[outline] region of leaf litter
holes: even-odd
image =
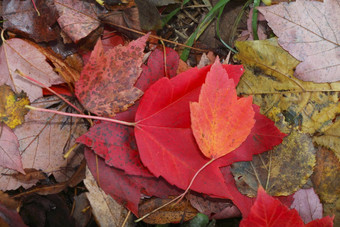
[[[330,151],[323,152],[324,158],[317,154],[317,161],[313,171],[314,145],[312,140],[337,152],[336,140],[339,91],[336,79],[325,74],[337,68],[326,66],[326,72],[321,70],[322,77],[315,77],[311,73],[319,69],[306,70],[302,74],[298,69],[310,61],[310,55],[300,63],[282,50],[274,39],[237,44],[240,51],[236,57],[244,64],[244,68],[238,65],[222,67],[237,86],[238,100],[249,100],[251,95],[255,104],[248,106],[253,112],[255,123],[244,135],[234,147],[226,149],[228,154],[218,159],[199,174],[191,189],[205,196],[228,198],[239,208],[243,216],[242,224],[254,220],[252,215],[262,209],[262,213],[273,212],[265,209],[283,203],[289,207],[294,199],[290,193],[301,188],[311,174],[315,189],[324,205],[324,213],[330,215],[334,213],[338,199],[336,186],[324,182],[331,182],[337,172],[338,158]],[[126,101],[124,95],[117,99],[122,103],[123,108],[116,109],[109,114],[92,110],[83,102],[85,108],[96,114],[110,116],[117,120],[133,122],[134,128],[104,121],[96,122],[86,134],[77,140],[92,147],[105,161],[86,148],[86,160],[93,175],[104,191],[139,216],[141,195],[170,198],[183,192],[174,185],[186,190],[195,172],[213,156],[208,152],[208,158],[204,157],[195,140],[191,125],[190,103],[198,101],[207,74],[217,71],[209,66],[201,69],[194,68],[177,75],[178,57],[175,51],[169,49],[164,53],[158,50],[153,51],[154,58],[149,57],[147,67],[138,59],[132,74],[134,79],[130,81],[127,90],[139,89],[146,94],[141,97],[142,93]],[[260,189],[256,200],[241,194],[235,183],[242,178],[232,176],[230,164],[239,165],[239,161],[251,161],[256,163],[258,156],[264,157],[276,151],[285,146],[288,140],[296,140],[301,137],[306,139],[306,144],[300,144],[295,147],[303,146],[305,154],[312,154],[309,160],[303,168],[302,175],[290,186],[286,196],[278,197],[279,203],[275,202]],[[76,42],[80,46],[99,25],[96,5],[74,1],[54,1],[60,16],[58,21],[62,28],[62,35],[65,42]],[[77,80],[77,73],[71,72],[69,66],[59,57],[53,58],[43,49],[31,43],[43,56],[38,65],[46,63],[47,57],[52,70],[63,76],[72,92],[72,82]],[[52,186],[38,187],[41,193],[58,193],[68,185],[75,186],[81,177],[72,177],[72,185],[67,178],[62,179],[57,175],[65,170],[73,170],[72,165],[49,168],[53,164],[50,160],[50,166],[42,168],[42,173],[53,174],[57,181],[63,181]],[[1,81],[6,82],[16,91],[11,78],[17,69],[29,74],[37,74],[30,68],[21,69],[29,57],[24,57],[16,67],[11,60],[2,61],[2,66],[9,74],[1,77]],[[331,0],[321,3],[310,3],[301,0],[295,3],[286,4],[287,9],[292,9],[295,4],[303,4],[306,10],[298,9],[296,16],[312,10],[311,6],[320,6],[321,15],[337,9],[329,7],[337,1]],[[22,178],[14,171],[3,168],[1,178],[16,179],[23,188],[34,184],[42,177],[32,175]],[[257,171],[259,179],[271,186],[266,188],[269,193],[271,188],[284,188],[282,179],[271,185],[273,179],[268,176],[268,171]],[[25,161],[26,150],[20,142],[18,150],[23,151],[22,156],[24,170],[39,172],[37,162],[44,162],[37,159],[33,164]],[[71,122],[82,122],[77,120],[68,121],[69,117],[61,117],[54,128],[46,126],[50,135],[66,127]],[[42,153],[38,146],[50,147],[44,141],[49,139],[39,135],[32,153],[39,157]],[[295,79],[294,74],[303,77],[306,71],[313,81],[321,80],[331,83],[316,84]],[[317,66],[316,62],[323,64],[326,54],[319,51],[312,56],[313,67]],[[281,155],[275,167],[271,166],[271,175],[275,176],[273,169],[281,165],[287,156],[291,156],[288,151],[275,152]],[[8,44],[22,41],[7,40],[1,48],[1,58],[8,58],[7,54]],[[327,217],[307,224],[331,225],[332,218]],[[49,120],[58,118],[45,114],[39,116],[40,125],[46,125]],[[291,214],[296,223],[303,224],[296,211],[286,211],[287,219]],[[212,107],[201,106],[201,112],[218,110],[224,106],[216,104]],[[34,98],[29,87],[26,91],[32,101],[41,96],[38,88]],[[278,34],[279,44],[286,48],[283,43],[285,32]],[[265,15],[274,32],[278,33],[272,19]],[[214,97],[216,89],[208,88],[207,97]],[[62,155],[62,150],[68,150],[72,145],[64,142],[65,149],[60,149],[56,154]],[[15,133],[20,135],[19,128],[26,128],[27,122],[15,129]],[[302,39],[306,36],[297,29],[293,31]],[[77,138],[68,127],[68,132],[63,134]],[[67,161],[72,163],[73,155],[77,156],[79,151],[75,151]],[[100,34],[103,28],[96,30],[91,36]],[[322,143],[319,139],[332,137],[335,132],[335,136]],[[255,195],[258,185],[254,184],[252,193]],[[336,25],[334,21],[322,29]],[[124,51],[129,51],[127,47],[117,47]],[[327,169],[324,160],[331,161]],[[302,161],[294,160],[297,165],[302,165]],[[311,19],[307,17],[303,23],[309,23]],[[274,122],[288,137],[274,126]],[[215,130],[216,135],[210,138],[218,138],[219,133]],[[324,21],[320,20],[317,24],[323,26]],[[172,222],[176,219],[171,218],[164,222]],[[125,63],[129,61],[129,57],[124,57]],[[268,13],[274,6],[266,8]],[[266,219],[254,221],[258,224]],[[87,132],[86,127],[79,135]],[[289,37],[287,43],[294,43]],[[176,212],[169,207],[169,213]],[[164,65],[163,57],[169,64]],[[83,73],[93,74],[83,69]],[[24,141],[26,133],[19,141]],[[34,167],[26,169],[26,164]],[[260,202],[268,202],[266,207]],[[144,43],[140,53],[143,55]],[[101,73],[105,78],[109,74]],[[195,133],[197,138],[203,135]],[[217,157],[225,153],[218,152]],[[304,221],[306,216],[300,213]],[[150,41],[149,48],[154,48]],[[289,181],[295,177],[288,176]],[[44,82],[49,86],[53,83]],[[302,51],[296,47],[296,52]],[[71,73],[65,75],[65,70]],[[86,86],[87,81],[81,81]],[[185,148],[182,143],[188,143]],[[279,222],[284,219],[274,219]],[[312,52],[318,48],[311,48]],[[263,158],[259,166],[263,165]]]

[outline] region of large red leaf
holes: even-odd
[[[268,195],[262,187],[260,187],[257,194],[257,198],[254,204],[248,217],[242,220],[239,227],[246,227],[250,226],[259,227],[266,226],[270,227],[271,226],[288,226],[286,227],[295,226],[293,227],[305,226],[302,220],[298,213],[295,209],[290,210],[285,206],[278,200]],[[333,219],[329,217],[326,217],[320,220],[316,220],[309,223],[306,226],[333,226]]]
[[[96,163],[96,156],[90,149],[86,148],[85,151],[85,157],[89,168],[92,174],[96,179],[99,183],[100,187],[108,194],[114,198],[118,202],[126,206],[130,210],[138,217],[138,205],[141,197],[141,193],[151,196],[155,196],[163,198],[167,197],[169,195],[179,195],[179,190],[174,187],[169,185],[165,180],[161,178],[149,177],[144,177],[127,175],[121,170],[106,165],[102,159],[98,157],[98,166]]]
[[[75,84],[75,93],[79,100],[87,110],[101,116],[114,116],[116,113],[124,111],[136,101],[143,93],[142,91],[134,86],[142,70],[141,67],[145,43],[149,35],[145,35],[137,40],[131,42],[126,46],[117,46],[104,53],[100,38],[94,49],[88,62],[84,67],[82,71],[79,79]]]
[[[142,99],[136,115],[136,122],[135,135],[143,164],[156,176],[163,176],[168,182],[181,188],[185,189],[188,185],[195,172],[208,161],[201,153],[194,139],[191,129],[190,119],[189,102],[197,101],[201,87],[210,68],[210,66],[201,69],[193,68],[181,74],[170,80],[165,78],[161,79],[148,89]],[[200,173],[192,185],[191,189],[213,196],[232,199],[233,195],[229,193],[228,188],[229,186],[224,183],[224,179],[218,167],[224,165],[228,165],[236,161],[240,161],[251,160],[253,152],[260,153],[265,151],[281,142],[284,136],[274,125],[270,120],[262,116],[258,112],[258,108],[253,108],[257,112],[254,118],[259,117],[265,123],[264,130],[262,125],[255,125],[251,134],[247,139],[239,148],[214,162]],[[237,84],[243,72],[242,66],[228,65],[224,67],[229,76]],[[254,131],[260,129],[260,132]]]
[[[199,97],[199,102],[190,103],[191,121],[193,134],[200,149],[205,156],[209,158],[214,159],[221,157],[231,152],[241,145],[245,141],[254,125],[254,112],[252,106],[252,97],[238,98],[233,80],[228,78],[228,75],[217,58],[206,78],[205,82],[202,86]]]

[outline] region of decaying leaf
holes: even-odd
[[[26,227],[26,226],[21,217],[15,210],[9,209],[1,204],[0,205],[0,222],[1,226],[7,227],[10,226],[22,227]]]
[[[27,75],[44,84],[48,87],[54,84],[64,83],[59,75],[53,71],[53,69],[46,60],[46,58],[37,48],[26,41],[17,38],[13,38],[4,42],[0,49],[0,66],[1,70],[0,81],[0,85],[5,84],[9,85],[13,90],[16,94],[22,91],[25,91],[29,98],[31,102],[40,97],[42,97],[42,91],[41,87],[37,86],[26,80],[16,73],[15,74],[15,70],[18,69]]]
[[[49,175],[53,174],[57,181],[60,182],[66,181],[73,173],[75,171],[74,167],[79,165],[82,159],[82,154],[75,151],[72,152],[68,159],[63,159],[63,153],[67,151],[73,145],[75,138],[82,134],[86,131],[86,126],[77,119],[61,116],[51,116],[51,114],[37,111],[30,111],[25,118],[25,123],[17,127],[14,132],[18,138],[20,146],[20,150],[22,158],[23,167],[41,170]],[[35,179],[28,183],[26,182],[22,182],[8,175],[0,175],[0,190],[8,190],[15,189],[21,186],[27,188],[35,184],[38,181]],[[58,103],[53,96],[49,98],[43,98],[38,100],[31,105],[38,107],[45,108],[51,105]],[[11,174],[14,172],[4,168],[0,168],[0,173]],[[60,111],[65,110],[65,108],[59,108]]]
[[[188,194],[186,197],[188,198],[192,206],[197,209],[200,213],[202,213],[206,215],[211,219],[224,219],[229,218],[240,217],[241,213],[239,209],[233,204],[231,200],[219,199],[207,197],[203,198],[202,196],[197,196],[192,194]]]
[[[217,58],[206,77],[205,83],[202,85],[198,102],[190,102],[191,127],[197,143],[202,153],[207,157],[211,159],[216,159],[225,155],[233,151],[241,145],[247,138],[253,127],[255,122],[254,117],[254,111],[252,105],[252,97],[242,98],[238,98],[236,93],[234,81],[230,78],[220,63],[218,58]]]
[[[22,162],[19,150],[19,145],[18,138],[8,126],[2,123],[0,123],[0,166],[4,168],[9,168],[15,170],[19,172],[24,173]]]
[[[108,195],[100,188],[98,186],[94,177],[88,168],[86,168],[86,179],[83,181],[88,191],[86,195],[91,205],[93,215],[95,216],[96,220],[100,226],[121,226],[129,211],[123,206],[117,203],[112,197]],[[130,217],[130,222],[132,221]]]
[[[323,209],[322,205],[318,196],[315,192],[313,188],[309,188],[311,189],[301,189],[294,194],[294,201],[291,206],[290,208],[295,209],[297,210],[300,216],[304,222],[306,224],[312,221],[317,219],[321,219],[323,215]]]
[[[292,57],[278,45],[276,39],[268,40],[236,42],[236,47],[240,50],[236,57],[245,65],[245,72],[238,85],[237,90],[240,95],[252,95],[255,103],[261,107],[261,112],[276,122],[281,131],[288,133],[290,131],[289,126],[298,127],[303,133],[313,133],[319,131],[323,131],[332,125],[332,120],[340,111],[339,93],[340,91],[340,83],[329,83],[317,84],[310,82],[306,82],[296,79],[293,75],[294,69],[299,62]]]
[[[88,35],[100,25],[100,21],[98,20],[94,9],[94,5],[90,3],[85,1],[71,0],[54,0],[55,5],[59,13],[58,23],[64,32],[71,38],[73,42],[77,42]]]
[[[340,34],[339,29],[340,13],[340,7],[339,0],[325,0],[322,2],[317,1],[297,0],[296,2],[286,3],[281,3],[277,5],[263,7],[259,7],[259,11],[263,14],[276,35],[279,37],[279,44],[296,58],[302,62],[297,67],[295,73],[297,77],[305,81],[324,82],[332,82],[340,80],[340,60],[339,56]]]
[[[28,98],[23,92],[19,94],[15,94],[11,89],[10,87],[6,85],[2,85],[1,87],[0,85],[0,122],[4,122],[8,127],[12,128],[12,129],[21,124],[24,122],[25,115],[28,113],[28,109],[24,107],[26,106],[24,105],[29,105],[30,102],[29,102]]]
[[[254,156],[252,161],[248,162],[239,162],[232,164],[231,170],[234,176],[238,188],[241,193],[251,197],[256,196],[256,191],[259,186],[265,187],[268,193],[273,196],[286,196],[292,194],[305,184],[313,172],[313,168],[315,165],[315,150],[311,138],[304,134],[298,133],[293,131],[289,136],[285,137],[282,143],[274,148],[273,150]]]
[[[78,98],[85,108],[91,112],[101,116],[114,116],[115,113],[124,111],[136,101],[144,93],[134,86],[142,70],[141,69],[142,60],[145,43],[148,38],[148,34],[135,41],[130,42],[127,46],[117,46],[110,50],[104,53],[100,38],[92,52],[89,62],[85,66],[81,74],[80,78],[75,85],[75,93]]]
[[[143,219],[143,221],[149,224],[159,224],[174,223],[178,223],[182,221],[187,221],[193,218],[197,215],[198,211],[192,206],[188,200],[184,199],[174,205],[170,205],[165,207]],[[142,202],[139,207],[139,211],[140,217],[150,212],[168,202],[172,199],[171,197],[166,199],[157,198],[153,198],[147,199]]]
[[[10,197],[9,194],[5,193],[1,191],[0,192],[0,204],[1,204],[6,207],[10,209],[13,209],[14,210],[20,206],[20,205],[19,201],[17,201]]]
[[[6,0],[2,2],[3,6],[3,10],[2,14],[4,19],[4,28],[14,32],[18,34],[25,35],[33,39],[37,42],[45,42],[57,39],[57,31],[51,26],[57,21],[57,13],[54,5],[52,0],[37,0],[35,4],[39,10],[40,14],[39,16],[35,10],[31,1],[16,1]]]
[[[339,199],[340,195],[340,177],[339,179],[340,171],[340,163],[336,156],[330,151],[326,149],[321,149],[317,151],[316,159],[317,163],[311,179],[313,183],[315,190],[319,196],[322,202],[332,203]]]
[[[331,149],[335,154],[339,161],[340,163],[340,118],[338,118],[335,123],[321,134],[313,137],[313,141],[319,145]]]
[[[335,201],[332,203],[324,203],[323,206],[324,210],[323,211],[324,215],[333,216],[335,215],[334,220],[334,225],[332,226],[340,226],[340,197],[339,199]]]

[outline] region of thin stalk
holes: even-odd
[[[176,197],[170,201],[166,203],[152,211],[148,213],[142,217],[134,221],[137,222],[138,222],[144,219],[150,215],[169,205],[174,202],[177,201],[174,205],[181,201],[190,189],[190,188],[198,175],[198,174],[210,164],[217,159],[215,158],[214,158],[210,160],[199,169],[195,174],[191,180],[188,186],[184,192],[180,195]]]
[[[45,85],[38,81],[32,78],[20,71],[20,70],[17,69],[14,71],[24,78],[46,89],[58,97],[70,106],[72,107],[80,113],[84,113],[81,110],[70,102],[59,94]]]
[[[220,34],[219,30],[220,24],[220,20],[225,7],[225,5],[221,7],[217,18],[216,29],[216,33],[221,43],[225,46],[231,51],[234,53],[237,53],[237,51],[231,47],[226,43],[225,43]],[[228,0],[228,1],[226,3],[230,1]]]
[[[204,18],[202,22],[199,24],[195,31],[191,35],[188,39],[186,43],[187,46],[192,46],[195,41],[197,40],[207,27],[213,20],[216,16],[218,13],[220,8],[225,6],[229,1],[230,0],[220,0],[208,13]],[[186,61],[189,55],[190,51],[191,50],[187,48],[185,49],[184,49],[180,57],[183,61]]]
[[[252,19],[252,26],[253,38],[254,40],[258,40],[259,38],[257,32],[257,30],[258,12],[257,8],[260,4],[260,0],[254,0],[254,5]]]
[[[33,1],[35,0],[32,0],[32,3],[34,8],[37,13],[38,16],[40,16],[40,13],[36,6],[35,2]]]
[[[109,118],[102,117],[96,116],[92,116],[80,114],[76,114],[63,112],[59,111],[52,110],[41,108],[40,108],[27,105],[25,107],[29,109],[38,111],[52,113],[66,116],[83,118],[90,119],[106,121],[115,123],[123,125],[131,126],[135,126],[137,124],[134,122],[127,122]]]

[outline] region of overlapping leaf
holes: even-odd
[[[288,3],[284,2],[277,5],[263,7],[259,7],[259,11],[263,14],[276,35],[279,37],[279,44],[296,58],[302,62],[297,67],[295,73],[297,77],[305,81],[324,82],[332,82],[340,80],[340,60],[339,56],[340,46],[340,23],[340,7],[339,0],[326,0],[323,2],[316,1],[298,0],[296,2]]]
[[[285,138],[281,144],[277,146],[271,151],[254,156],[253,160],[249,162],[238,162],[232,164],[232,172],[236,180],[236,183],[240,192],[252,197],[256,195],[256,191],[259,186],[265,187],[269,194],[275,196],[286,196],[292,194],[305,184],[313,172],[313,169],[315,165],[315,150],[311,138],[306,135],[293,132]]]
[[[18,138],[20,146],[19,150],[21,154],[23,166],[24,169],[31,168],[42,171],[49,175],[53,174],[56,180],[60,182],[68,180],[68,179],[75,171],[73,167],[78,166],[82,159],[82,153],[74,151],[68,159],[63,159],[63,153],[67,151],[73,145],[75,138],[85,132],[86,128],[83,123],[78,122],[74,119],[62,116],[51,116],[51,114],[42,112],[30,111],[25,117],[25,123],[15,128],[14,132]],[[23,182],[16,178],[9,175],[15,172],[6,168],[0,168],[0,190],[9,190],[16,189],[21,186],[25,188],[30,187],[36,183],[38,179],[34,179],[29,182]],[[54,103],[53,97],[46,99],[39,99],[40,102],[31,105],[39,107],[47,107]]]
[[[62,29],[73,41],[73,42],[77,42],[88,35],[100,25],[100,23],[95,12],[94,7],[91,3],[85,1],[71,0],[54,0],[55,5],[59,13],[58,23]]]
[[[108,165],[124,170],[129,175],[152,176],[148,170],[141,164],[133,132],[133,128],[123,125],[106,122],[102,122],[94,125],[88,132],[77,139],[77,141],[91,147],[93,151],[105,160]],[[138,79],[135,86],[141,90],[144,91],[159,79],[167,75],[172,77],[176,75],[176,70],[177,70],[179,55],[173,50],[166,47],[167,74],[165,72],[163,52],[157,49],[150,54],[148,61],[148,65],[142,65],[143,71],[141,75]],[[133,122],[139,103],[139,100],[130,108],[124,112],[118,113],[115,117],[116,119]]]
[[[124,111],[136,101],[144,93],[134,86],[141,72],[141,67],[144,48],[148,35],[131,42],[126,46],[117,46],[110,50],[104,53],[100,39],[98,41],[93,52],[92,50],[90,59],[82,71],[80,78],[75,85],[75,93],[85,108],[91,112],[101,116],[114,116],[115,113]]]
[[[323,207],[318,196],[315,192],[313,188],[309,188],[311,189],[301,189],[294,194],[294,201],[291,206],[290,208],[295,209],[296,209],[303,220],[305,224],[317,219],[321,219],[323,215]]]
[[[10,128],[6,125],[2,123],[0,123],[0,166],[4,168],[9,168],[18,171],[18,172],[25,173],[23,168],[20,154],[19,149],[19,142],[17,137]]]
[[[235,56],[245,65],[245,73],[237,88],[238,94],[245,95],[252,95],[255,103],[261,107],[261,112],[276,122],[277,126],[286,133],[290,132],[290,126],[297,127],[304,133],[313,133],[323,131],[332,125],[332,121],[336,115],[340,113],[340,102],[338,102],[340,89],[340,83],[329,83],[317,84],[310,82],[305,82],[295,78],[293,74],[298,61],[292,57],[278,45],[276,39],[253,41],[237,42],[235,46],[239,49],[239,53]]]
[[[23,123],[24,121],[25,114],[27,114],[28,110],[28,109],[24,106],[29,104],[29,101],[27,96],[23,93],[19,94],[15,94],[11,89],[10,87],[6,85],[2,85],[1,87],[0,85],[0,95],[1,93],[0,102],[0,122],[3,122],[12,129],[19,125]]]
[[[144,165],[156,176],[162,176],[169,182],[181,188],[186,188],[192,177],[198,169],[206,163],[208,159],[202,155],[192,135],[190,117],[189,103],[198,100],[200,89],[211,66],[200,69],[191,69],[181,74],[170,80],[165,78],[158,81],[148,89],[142,99],[136,115],[136,123],[135,134],[141,158]],[[224,183],[224,179],[218,168],[219,166],[228,165],[235,161],[248,160],[252,158],[253,151],[260,153],[264,151],[269,147],[275,146],[281,142],[284,135],[277,130],[274,125],[267,122],[265,125],[266,131],[261,135],[255,130],[238,149],[219,159],[202,171],[194,182],[191,188],[196,191],[210,195],[225,198],[235,195],[229,192],[229,185]],[[243,72],[243,67],[228,65],[223,67],[236,84]],[[254,128],[258,129],[262,127],[255,124]],[[259,140],[253,140],[254,136],[259,138]],[[259,110],[255,106],[255,112]],[[268,138],[275,138],[273,141]]]
[[[42,90],[39,86],[35,85],[24,79],[15,72],[16,69],[18,69],[29,76],[42,83],[49,87],[53,84],[63,83],[63,81],[59,75],[57,74],[46,60],[46,58],[37,48],[26,41],[17,38],[13,38],[4,42],[0,49],[0,66],[2,74],[0,76],[0,85],[5,84],[9,85],[16,94],[22,91],[26,92],[31,102],[40,97],[42,97]]]
[[[33,6],[32,2],[28,1],[18,1],[5,0],[3,3],[3,7],[4,29],[7,29],[19,34],[28,36],[33,39],[37,42],[45,42],[57,39],[57,31],[51,26],[56,23],[57,17],[57,13],[54,5],[52,0],[37,0],[36,3],[37,8],[39,9],[40,15],[38,15]]]
[[[284,206],[279,200],[275,199],[268,195],[261,186],[258,190],[257,197],[256,201],[254,205],[251,209],[249,216],[241,221],[240,227],[246,227],[250,226],[259,227],[266,226],[270,227],[279,226],[284,226],[288,227],[293,226],[305,226],[297,211],[293,209],[294,210],[289,210],[288,207]],[[313,221],[305,225],[311,227],[314,226],[333,226],[333,218],[327,216],[325,218]]]
[[[199,101],[197,102],[190,103],[191,123],[193,134],[200,149],[205,156],[211,159],[215,159],[223,156],[233,151],[241,145],[245,141],[254,125],[254,112],[252,106],[252,98],[250,97],[237,99],[237,96],[233,80],[228,78],[228,75],[219,62],[219,58],[217,58],[206,78],[205,82],[202,86],[199,97]]]
[[[121,204],[123,204],[136,215],[138,216],[138,205],[141,197],[141,193],[151,196],[163,197],[167,197],[169,195],[175,195],[179,194],[178,190],[170,185],[165,181],[161,178],[151,177],[144,177],[127,175],[121,170],[106,165],[104,161],[100,157],[96,163],[96,157],[94,153],[86,147],[85,151],[85,155],[87,162],[89,168],[99,184],[102,189],[108,194]]]

